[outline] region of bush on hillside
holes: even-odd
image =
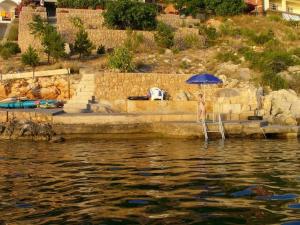
[[[94,9],[100,7],[100,8],[104,8],[106,1],[104,0],[57,0],[57,6],[60,8],[92,8]]]
[[[102,55],[106,53],[106,51],[105,46],[101,44],[97,49],[97,55]]]
[[[206,10],[210,10],[214,12],[216,15],[223,16],[231,16],[239,14],[244,11],[244,10],[246,7],[244,0],[204,0],[205,4]]]
[[[107,11],[104,13],[104,17],[105,23],[108,27],[115,29],[119,29],[123,30],[127,29],[140,30],[155,30],[157,23],[156,18],[157,14],[156,7],[151,4],[146,4],[141,2],[128,0],[117,0],[109,3],[107,7]]]
[[[142,33],[137,33],[137,32],[130,29],[127,29],[126,31],[126,35],[127,35],[126,39],[124,43],[124,46],[131,51],[136,52],[137,52],[139,48],[144,41],[144,37]]]
[[[12,56],[17,54],[21,52],[21,50],[18,45],[17,43],[11,42],[7,42],[2,45],[0,45],[0,55],[3,59],[7,60],[8,59]]]
[[[231,51],[227,52],[219,52],[217,55],[217,59],[222,62],[228,62],[230,61],[235,64],[240,64],[241,62],[241,61],[238,55]]]
[[[218,34],[217,29],[211,26],[203,25],[202,24],[199,28],[199,35],[202,35],[205,39],[205,44],[206,46],[210,46],[213,45],[218,38],[219,36],[219,32]]]
[[[269,72],[265,72],[261,78],[261,80],[263,85],[271,87],[273,91],[274,90],[287,89],[288,87],[288,82],[279,75],[275,73]]]
[[[157,27],[157,31],[154,36],[155,41],[159,47],[166,48],[171,48],[173,45],[174,47],[174,39],[175,35],[174,31],[172,27],[164,23],[160,22],[159,22]]]
[[[110,68],[119,70],[121,72],[131,72],[134,70],[133,59],[133,54],[125,47],[118,47],[120,48],[116,48],[113,53],[109,56],[108,63]]]

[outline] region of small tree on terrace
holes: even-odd
[[[32,67],[33,71],[33,79],[35,75],[35,69],[37,65],[38,65],[40,60],[38,55],[35,49],[32,48],[32,46],[29,46],[29,47],[23,55],[22,53],[22,62],[24,65],[28,65]]]
[[[34,35],[40,38],[44,51],[47,55],[48,61],[49,64],[50,62],[50,57],[55,58],[53,59],[57,60],[62,57],[65,56],[65,42],[62,37],[57,31],[55,27],[52,26],[46,22],[39,16],[35,16],[33,19],[33,22],[29,24],[29,26],[31,30]]]
[[[88,56],[90,55],[93,48],[94,47],[92,43],[88,37],[88,33],[85,30],[84,25],[81,19],[77,17],[73,17],[70,19],[74,26],[74,27],[78,29],[78,31],[76,35],[75,43],[74,44],[73,51],[78,54],[79,54],[79,59],[81,59],[83,55],[84,56]]]
[[[88,56],[90,55],[93,48],[93,44],[92,43],[89,39],[88,37],[88,33],[85,30],[81,29],[80,29],[76,35],[76,39],[74,45],[74,52],[79,54],[79,59],[81,59],[83,55],[84,56]]]

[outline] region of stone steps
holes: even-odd
[[[94,93],[95,88],[95,84],[94,80],[95,78],[93,74],[83,74],[81,80],[73,97],[66,103],[64,107],[64,111],[68,113],[84,113],[91,112],[91,104]]]

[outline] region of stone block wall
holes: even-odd
[[[158,21],[164,22],[165,23],[173,27],[173,28],[188,27],[194,27],[195,25],[196,24],[200,22],[200,20],[199,19],[195,19],[191,17],[188,17],[182,18],[178,15],[170,14],[162,14],[157,17]]]
[[[129,96],[143,96],[147,95],[148,91],[151,87],[157,87],[164,90],[168,93],[169,100],[178,101],[178,97],[183,92],[189,95],[189,100],[196,100],[198,93],[204,93],[204,87],[200,87],[199,85],[191,85],[184,82],[192,75],[172,74],[142,73],[112,73],[104,72],[96,75],[96,85],[95,96],[99,101],[112,105],[121,110],[126,110],[126,101]],[[207,111],[212,112],[213,108],[221,112],[228,113],[244,113],[253,111],[257,108],[256,89],[235,89],[236,95],[233,96],[219,95],[225,88],[219,85],[205,85],[205,91],[207,107]],[[231,93],[233,90],[225,91],[225,93]]]
[[[103,45],[107,48],[113,48],[122,45],[127,37],[127,32],[124,30],[115,30],[107,29],[104,25],[103,10],[74,9],[57,8],[57,26],[58,30],[63,36],[68,43],[73,43],[78,29],[72,24],[71,19],[77,17],[82,20],[91,40],[95,46]],[[44,8],[33,9],[28,7],[24,7],[20,15],[19,36],[19,44],[22,51],[26,50],[30,44],[39,50],[41,47],[39,39],[30,34],[30,30],[27,24],[31,22],[34,15],[39,15],[43,18],[47,18]],[[195,23],[199,21],[191,18],[182,19],[177,15],[160,15],[157,20],[163,21],[176,28],[175,40],[180,40],[185,36],[191,34],[198,34],[198,29],[192,28],[182,27],[182,20],[187,25]],[[154,32],[142,31],[136,31],[143,35],[146,46],[154,46]]]
[[[40,123],[46,122],[47,123],[52,123],[52,120],[53,116],[49,114],[42,113],[34,111],[29,112],[15,111],[14,110],[8,111],[2,110],[4,111],[0,111],[0,123],[4,123],[10,121],[10,120],[15,119],[18,121],[30,121]]]
[[[37,49],[41,49],[41,45],[39,39],[35,37],[32,35],[28,25],[32,20],[34,15],[38,15],[45,19],[47,18],[47,14],[45,8],[39,8],[35,9],[28,7],[23,7],[23,8],[20,14],[19,22],[19,26],[18,43],[22,51],[25,51],[30,45]]]

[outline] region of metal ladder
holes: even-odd
[[[205,120],[202,121],[203,130],[205,138],[205,141],[208,141],[208,133],[220,133],[223,141],[224,139],[225,141],[225,132],[223,124],[220,113],[218,117],[218,123],[217,121],[218,127],[220,129],[216,130],[208,130],[207,124]],[[212,123],[215,124],[217,123]]]

